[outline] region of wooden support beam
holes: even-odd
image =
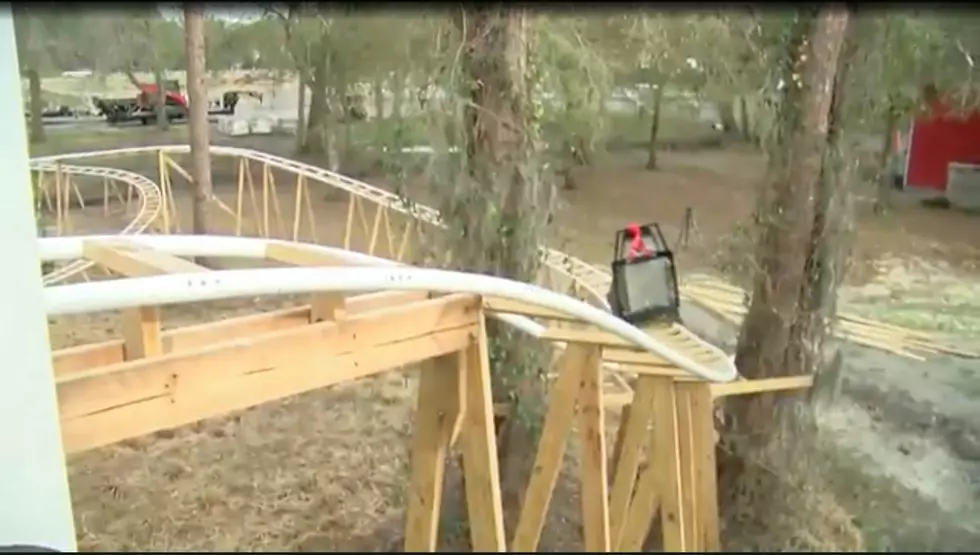
[[[770,392],[784,391],[810,388],[813,384],[813,376],[808,375],[804,376],[795,376],[736,381],[724,383],[710,383],[710,391],[714,398]]]
[[[87,241],[83,243],[83,256],[107,269],[130,277],[142,277],[167,274],[208,272],[209,270],[192,262],[168,254],[146,249],[141,249],[136,245],[112,242],[112,244]],[[128,360],[163,355],[162,333],[159,307],[138,307],[122,310],[122,321],[124,344],[124,358]]]
[[[162,354],[186,351],[207,347],[223,341],[240,340],[245,337],[309,324],[311,307],[305,306],[249,315],[163,331],[161,335]],[[56,377],[61,378],[74,373],[125,361],[124,340],[114,340],[63,349],[53,352],[53,364]],[[398,306],[428,299],[428,292],[379,292],[347,298],[347,316]]]
[[[581,367],[579,397],[579,428],[581,452],[580,467],[582,521],[584,541],[584,552],[610,552],[610,537],[607,456],[605,433],[605,423],[602,393],[603,384],[601,350],[599,347],[590,347],[584,354],[583,360],[579,361]]]
[[[485,310],[495,313],[514,314],[537,318],[564,321],[570,321],[579,320],[581,319],[564,312],[524,302],[511,299],[496,297],[484,297],[484,304]]]
[[[333,267],[354,265],[338,257],[297,245],[273,242],[266,246],[266,258],[278,262],[300,266],[328,266]],[[345,298],[342,293],[321,293],[311,296],[311,322],[329,321],[343,319],[346,311]]]
[[[691,522],[692,533],[689,548],[699,552],[720,552],[720,534],[717,483],[717,465],[715,455],[716,446],[714,420],[714,409],[711,391],[707,383],[675,383],[678,398],[683,401],[678,404],[678,410],[684,409],[684,428],[681,437],[681,459],[689,459],[689,469],[685,474],[686,482],[682,485],[685,500],[690,497],[691,511],[684,517]]]
[[[548,406],[541,432],[533,470],[525,494],[516,530],[513,537],[511,552],[529,552],[536,551],[567,444],[568,432],[572,426],[582,373],[582,360],[588,360],[591,347],[571,343],[561,355],[558,362],[558,377],[552,385],[548,398]]]
[[[67,453],[83,451],[166,428],[170,428],[318,388],[327,387],[463,349],[469,345],[481,313],[479,298],[467,295],[453,295],[350,317],[341,325],[330,322],[304,326],[228,342],[203,349],[126,362],[104,368],[74,373],[57,381],[62,433]]]
[[[299,244],[272,242],[266,245],[265,257],[269,260],[291,265],[302,266],[326,266],[330,267],[343,266],[366,266],[369,264],[361,264],[346,260],[340,257],[305,247]]]
[[[124,360],[131,360],[162,355],[164,351],[162,341],[162,334],[159,307],[138,307],[122,311],[122,329],[124,345]]]
[[[414,436],[411,458],[411,481],[409,486],[404,547],[405,552],[435,552],[437,548],[440,513],[442,504],[445,463],[455,425],[461,410],[459,395],[446,394],[451,391],[458,391],[461,371],[459,360],[461,353],[453,353],[428,361],[423,367],[419,380]]]
[[[608,332],[592,329],[547,328],[541,336],[543,340],[588,344],[601,346],[613,352],[607,355],[604,349],[604,359],[618,358],[624,363],[638,366],[636,373],[663,373],[655,369],[676,367],[661,357],[638,350],[633,342]],[[710,363],[721,359],[721,355],[696,343],[675,341],[667,333],[659,333],[657,328],[646,329],[653,338],[666,343],[670,347],[684,354],[696,362]],[[648,371],[644,366],[653,367]]]
[[[627,516],[619,550],[625,552],[639,552],[648,533],[652,518],[659,505],[664,552],[681,552],[686,550],[682,529],[685,516],[681,509],[681,468],[678,453],[678,433],[674,384],[669,378],[643,376],[639,380],[651,380],[653,392],[650,402],[653,408],[653,432],[649,437],[650,443],[648,447],[649,458],[648,463],[641,471],[637,481],[637,488]],[[637,410],[638,405],[634,404],[633,411]]]
[[[612,548],[619,551],[627,516],[634,493],[640,463],[649,440],[648,430],[654,411],[654,402],[658,381],[654,378],[643,376],[637,380],[635,395],[627,417],[621,422],[620,429],[622,439],[615,468],[610,501],[610,513]]]
[[[103,266],[108,269],[128,277],[143,277],[168,274],[208,272],[209,269],[187,260],[164,253],[147,249],[141,249],[137,246],[121,242],[103,243],[87,241],[83,245],[83,256],[87,259]]]
[[[488,347],[484,318],[481,314],[471,340],[462,357],[463,380],[466,386],[464,431],[461,435],[461,445],[471,543],[474,552],[506,552],[506,547],[494,420]]]

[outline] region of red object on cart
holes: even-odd
[[[650,250],[642,239],[639,225],[635,223],[628,223],[625,229],[630,240],[630,244],[626,259],[631,260],[636,256],[652,252]]]

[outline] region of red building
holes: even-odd
[[[905,172],[905,187],[935,191],[940,194],[945,193],[947,185],[947,169],[950,162],[973,164],[980,164],[980,111],[974,111],[964,114],[954,112],[946,102],[937,99],[934,90],[925,92],[926,98],[932,97],[931,110],[914,120],[909,131],[909,141]]]

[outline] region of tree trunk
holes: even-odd
[[[339,166],[337,155],[328,87],[328,71],[327,62],[325,58],[313,68],[310,95],[310,107],[307,119],[306,135],[301,152],[309,154],[314,153],[322,154],[325,158],[323,162],[326,168],[335,172]]]
[[[308,82],[307,72],[303,69],[298,71],[299,77],[297,95],[297,110],[296,137],[294,150],[298,153],[301,152],[306,141],[306,124],[307,120],[306,97]]]
[[[825,366],[824,347],[827,329],[836,312],[836,291],[843,279],[845,262],[851,241],[852,208],[850,184],[854,167],[845,156],[844,133],[846,90],[849,69],[856,50],[855,33],[856,26],[848,18],[836,67],[824,157],[815,194],[815,212],[810,242],[807,249],[806,276],[801,293],[797,319],[791,329],[790,344],[785,356],[791,365],[814,374],[819,373]]]
[[[885,116],[884,129],[881,138],[881,145],[877,162],[876,181],[876,196],[874,206],[874,212],[879,215],[884,213],[891,207],[891,192],[893,188],[892,183],[893,176],[890,170],[890,164],[894,150],[893,138],[898,128],[899,112],[893,98],[889,97]]]
[[[739,129],[735,114],[734,101],[730,99],[719,103],[718,103],[720,123],[723,127],[723,132],[726,137],[739,137]]]
[[[743,140],[747,143],[755,143],[754,137],[754,133],[752,128],[750,115],[748,111],[748,103],[745,95],[740,95],[739,98],[740,114],[739,114],[741,123],[740,128]]]
[[[42,143],[46,141],[46,136],[43,119],[43,111],[44,107],[41,80],[38,71],[32,68],[28,68],[25,72],[27,76],[29,85],[30,132],[29,137],[32,144]]]
[[[192,164],[192,176],[194,180],[193,221],[194,234],[208,234],[209,205],[213,195],[209,146],[208,100],[206,84],[205,31],[205,23],[202,4],[188,3],[184,5],[185,46],[187,55],[187,86],[189,110],[190,145]]]
[[[384,84],[384,80],[379,76],[373,81],[373,97],[375,109],[375,119],[380,120],[385,119],[385,105]]]
[[[132,70],[125,70],[124,73],[130,82],[137,90],[141,90],[142,84],[136,77]]]
[[[656,170],[658,166],[657,151],[657,142],[659,133],[661,114],[661,110],[663,95],[664,83],[659,83],[654,89],[652,93],[652,99],[651,120],[650,133],[647,147],[648,155],[646,166],[646,170]]]
[[[526,67],[528,55],[526,13],[519,8],[467,8],[466,17],[457,18],[466,47],[461,60],[469,98],[464,110],[467,175],[466,188],[459,187],[443,200],[457,209],[443,212],[448,215],[450,228],[463,230],[453,247],[454,258],[464,269],[532,282],[538,269],[538,245],[544,241],[542,230],[551,210],[551,190],[540,180],[540,167],[534,133]],[[510,410],[498,433],[502,496],[507,527],[512,531],[521,504],[523,490],[532,467],[537,439],[535,432],[544,408],[543,382],[537,377],[541,361],[535,348],[498,326],[491,326],[493,392],[496,399],[509,404]]]
[[[761,229],[752,301],[742,326],[736,353],[736,364],[746,379],[811,373],[815,369],[797,356],[790,356],[793,342],[806,339],[793,333],[793,326],[800,318],[801,300],[806,290],[808,261],[814,227],[815,204],[827,145],[837,64],[848,23],[848,14],[837,7],[822,8],[817,17],[801,24],[803,32],[789,49],[791,71],[801,66],[802,88],[795,87],[791,78],[784,98],[777,108],[776,130],[783,135],[769,145],[772,149],[765,188],[756,217]],[[732,398],[728,404],[730,428],[745,437],[768,438],[776,429],[774,397],[768,394]]]
[[[167,131],[169,127],[169,121],[167,115],[166,95],[168,91],[164,82],[163,73],[160,69],[154,69],[154,78],[157,88],[157,92],[154,106],[157,125],[160,131]]]
[[[401,119],[403,116],[403,111],[404,105],[406,84],[403,72],[401,70],[397,70],[393,73],[392,80],[392,92],[393,96],[392,113],[392,117],[396,119]]]

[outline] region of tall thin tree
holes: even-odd
[[[206,72],[205,20],[203,3],[185,3],[184,8],[185,43],[187,59],[187,86],[189,109],[190,142],[192,163],[192,175],[194,182],[193,217],[193,229],[195,234],[207,234],[209,205],[213,194],[209,147],[209,129]]]

